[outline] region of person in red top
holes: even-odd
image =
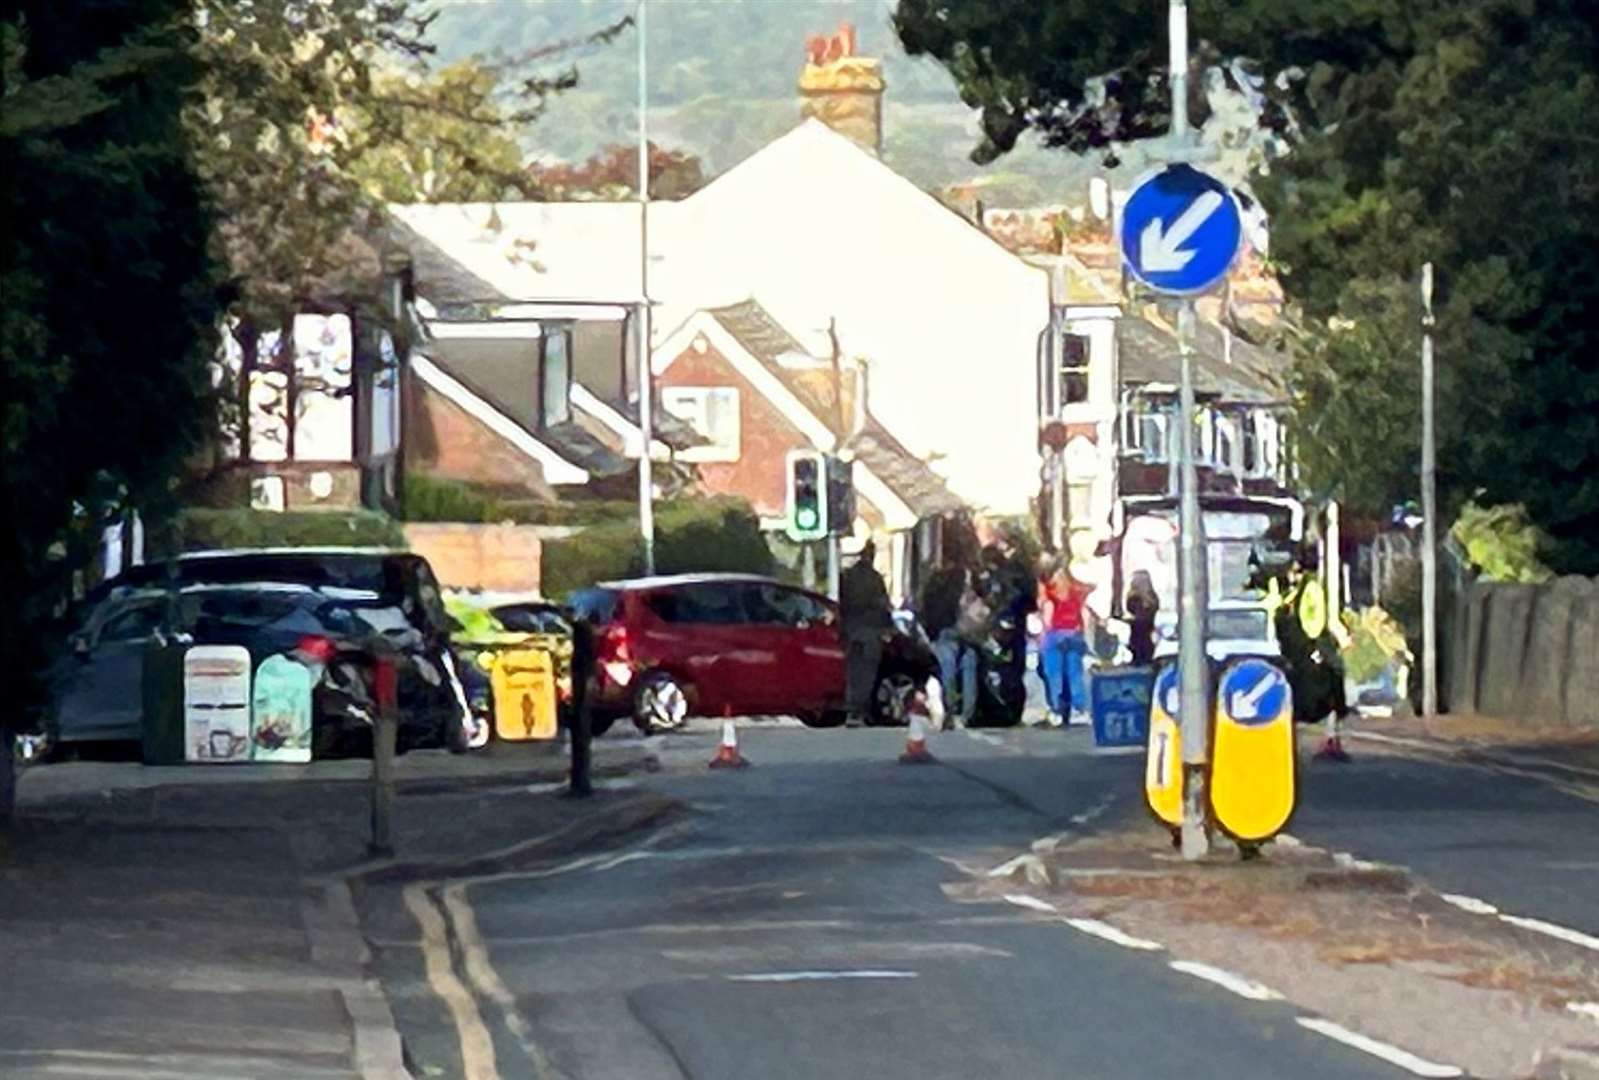
[[[1083,665],[1087,650],[1087,611],[1084,605],[1093,588],[1073,576],[1067,564],[1063,560],[1046,574],[1040,584],[1039,607],[1043,630],[1039,648],[1040,664],[1048,706],[1056,723],[1066,725],[1076,722],[1087,722],[1087,699]]]

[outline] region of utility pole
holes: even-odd
[[[1177,326],[1181,369],[1178,426],[1179,486],[1179,671],[1180,729],[1184,773],[1181,848],[1184,860],[1198,860],[1209,852],[1206,776],[1208,756],[1208,661],[1205,647],[1204,550],[1194,443],[1195,400],[1192,348],[1196,308],[1191,298],[1182,299]],[[1192,139],[1188,117],[1188,33],[1186,0],[1171,0],[1169,11],[1169,65],[1172,100],[1171,143],[1178,154],[1191,149]]]
[[[643,548],[644,573],[651,576],[655,571],[655,536],[653,510],[653,475],[651,455],[653,442],[653,383],[651,361],[651,307],[649,289],[649,251],[647,222],[649,198],[649,171],[647,125],[647,84],[646,33],[647,0],[638,0],[637,32],[638,36],[638,195],[640,206],[640,299],[638,365],[639,417],[641,440],[638,474],[639,521]]]
[[[1422,431],[1421,464],[1423,530],[1422,559],[1423,653],[1423,718],[1430,721],[1437,715],[1437,648],[1436,605],[1437,599],[1436,472],[1434,416],[1434,349],[1432,331],[1435,322],[1432,309],[1433,281],[1433,264],[1429,261],[1422,268],[1421,291],[1423,304],[1422,375]]]

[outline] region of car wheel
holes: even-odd
[[[654,670],[640,679],[634,698],[634,720],[640,731],[649,734],[675,730],[682,727],[688,716],[688,700],[685,690],[672,675]]]
[[[879,726],[899,726],[906,722],[907,706],[916,689],[916,684],[912,676],[904,672],[889,672],[879,677],[873,692],[871,719],[873,724]]]

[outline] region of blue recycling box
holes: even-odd
[[[1088,673],[1092,722],[1095,745],[1104,747],[1143,746],[1147,743],[1151,695],[1155,671],[1153,666],[1097,667]]]

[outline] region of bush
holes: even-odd
[[[179,512],[168,527],[150,536],[150,558],[160,558],[177,553],[216,549],[317,546],[406,547],[405,537],[398,523],[384,514],[368,511],[342,512],[277,512],[243,509],[189,508]]]
[[[583,500],[553,503],[517,496],[506,496],[473,484],[411,472],[405,479],[402,515],[404,520],[414,522],[485,523],[511,522],[516,524],[552,526],[582,526],[627,522],[637,524],[636,503],[624,500]]]
[[[1451,530],[1456,541],[1463,546],[1471,563],[1489,580],[1531,583],[1547,582],[1553,575],[1539,558],[1539,552],[1547,548],[1548,538],[1529,521],[1525,507],[1518,505],[1503,505],[1484,508],[1468,501]]]
[[[719,572],[772,573],[775,563],[755,514],[743,500],[720,498],[673,501],[659,506],[656,516],[656,569],[660,574]],[[561,597],[599,581],[638,576],[643,570],[642,544],[635,519],[590,526],[577,536],[544,543],[542,559],[543,590],[547,596]]]

